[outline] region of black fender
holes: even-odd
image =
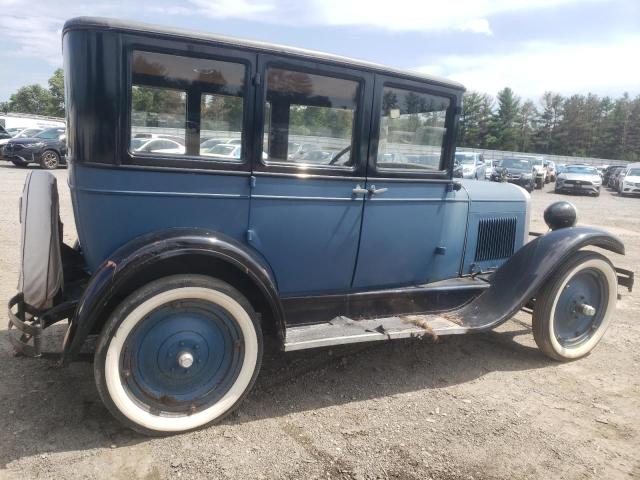
[[[264,260],[246,246],[236,240],[221,233],[195,228],[176,228],[146,234],[132,240],[121,247],[112,254],[101,264],[93,274],[79,301],[78,306],[70,322],[62,353],[62,365],[72,361],[100,319],[104,320],[104,308],[110,305],[110,300],[119,294],[133,276],[166,260],[195,255],[220,260],[236,268],[250,279],[264,297],[273,315],[279,334],[284,332],[284,315],[275,280],[271,270]]]
[[[491,286],[474,300],[452,314],[456,321],[472,330],[483,330],[493,328],[509,319],[531,300],[560,265],[575,252],[587,246],[595,246],[620,254],[625,254],[625,247],[619,239],[603,230],[590,227],[571,227],[551,231],[534,239],[525,245],[500,267],[495,271],[490,280]]]

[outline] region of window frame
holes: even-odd
[[[371,116],[371,144],[369,150],[367,173],[367,178],[386,179],[412,179],[439,180],[452,181],[453,169],[455,149],[455,138],[461,106],[462,92],[446,87],[384,74],[376,74],[375,82],[374,101]],[[441,151],[440,168],[436,170],[423,170],[383,168],[378,168],[377,163],[383,96],[385,87],[407,90],[417,93],[433,95],[449,99],[450,103],[445,118],[446,133],[444,137]]]
[[[120,106],[123,115],[120,120],[125,129],[119,139],[120,161],[118,165],[186,170],[213,170],[232,173],[237,171],[249,173],[251,169],[252,147],[253,107],[255,95],[253,80],[255,74],[256,54],[239,48],[212,46],[207,43],[191,42],[187,51],[183,43],[170,39],[153,38],[149,39],[126,35],[123,39],[124,49],[123,60],[122,79],[125,90],[121,96],[123,102]],[[243,111],[241,143],[243,154],[239,161],[225,161],[203,156],[166,154],[156,155],[152,153],[136,154],[129,149],[132,136],[132,98],[133,76],[133,55],[134,51],[155,53],[200,59],[234,63],[243,65],[245,69],[243,96]],[[200,139],[200,97],[196,102],[191,100],[187,90],[185,126],[185,147],[194,136],[188,133],[189,123],[193,123],[195,117],[194,106],[197,102],[197,134],[194,138]],[[161,88],[171,88],[167,86],[156,85]]]
[[[323,62],[302,59],[286,56],[279,56],[271,54],[258,54],[258,70],[260,78],[260,84],[256,93],[254,143],[256,150],[254,154],[253,171],[260,173],[271,173],[284,174],[341,177],[355,177],[364,178],[366,174],[366,165],[369,137],[369,121],[371,113],[371,105],[373,92],[374,74],[370,72]],[[352,165],[348,166],[334,165],[289,165],[283,162],[270,162],[262,159],[262,152],[265,124],[264,118],[267,90],[267,72],[268,68],[277,68],[345,80],[356,81],[359,85],[359,89],[353,125],[351,148]],[[309,142],[300,142],[304,144]]]

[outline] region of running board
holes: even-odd
[[[441,315],[415,315],[397,316],[375,319],[355,320],[342,316],[337,317],[328,323],[291,327],[286,329],[286,340],[284,344],[284,351],[291,351],[322,347],[355,343],[387,340],[403,338],[429,336],[433,337],[441,335],[462,334],[467,333],[468,329],[457,324]]]

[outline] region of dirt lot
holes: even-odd
[[[640,478],[640,294],[623,292],[614,323],[600,345],[588,358],[564,365],[548,360],[535,348],[528,315],[522,313],[495,332],[447,338],[435,344],[428,341],[404,341],[286,354],[269,349],[257,385],[240,409],[222,424],[194,433],[159,439],[147,439],[121,427],[103,407],[94,388],[91,364],[81,362],[61,370],[43,360],[14,358],[3,328],[0,332],[0,478],[274,478],[435,479],[536,478],[595,479]],[[628,257],[611,256],[617,265],[633,269],[640,261],[640,199],[620,198],[605,191],[600,198],[570,197],[579,209],[579,223],[603,226],[621,237],[627,246]],[[15,291],[19,260],[18,200],[26,171],[0,165],[0,297],[4,303]],[[75,238],[65,170],[55,172],[59,180],[66,242]],[[560,198],[548,187],[533,194],[533,230],[544,230],[541,213],[546,205]],[[61,340],[63,327],[54,327],[47,336],[53,349]]]

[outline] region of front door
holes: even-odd
[[[282,297],[317,295],[348,291],[351,287],[358,247],[364,198],[366,147],[368,140],[368,126],[364,121],[370,108],[373,86],[372,76],[348,69],[260,55],[259,59],[260,85],[257,95],[256,122],[265,126],[258,130],[254,139],[254,161],[248,236],[250,244],[263,255],[273,270]]]
[[[463,252],[469,198],[464,190],[453,190],[450,175],[456,106],[456,96],[445,90],[377,74],[375,81],[374,105],[372,112],[372,142],[369,153],[368,186],[370,193],[365,202],[361,240],[353,287],[362,290],[422,284],[458,276]]]

